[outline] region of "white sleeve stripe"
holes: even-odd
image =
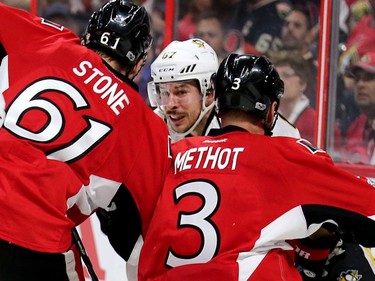
[[[239,268],[238,281],[247,281],[262,261],[266,255],[268,253],[264,253],[250,256],[246,257],[246,253],[240,253],[237,262],[239,266]]]
[[[104,178],[95,175],[91,175],[89,185],[83,186],[78,193],[74,196],[68,199],[68,206],[70,209],[75,203],[83,215],[90,215],[93,211],[99,207],[103,208],[108,210],[108,206],[116,193],[118,189],[121,185],[121,183]]]
[[[2,60],[0,66],[0,128],[1,128],[4,122],[5,116],[5,106],[6,108],[5,100],[3,96],[4,91],[8,89],[9,87],[9,83],[8,64],[8,56],[5,56]]]
[[[329,221],[325,221],[318,224],[312,224],[307,227],[307,223],[301,206],[298,206],[285,213],[261,230],[261,234],[251,250],[247,252],[240,252],[237,261],[239,268],[239,281],[248,280],[267,254],[273,249],[293,250],[293,249],[285,240],[304,238],[309,236],[320,228],[322,224]],[[336,224],[333,220],[329,222]]]

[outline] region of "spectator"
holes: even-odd
[[[279,52],[270,57],[276,68],[281,78],[285,84],[285,91],[281,101],[279,109],[280,113],[288,119],[292,124],[298,128],[302,137],[308,140],[312,143],[314,142],[315,126],[315,120],[316,114],[315,109],[311,107],[309,98],[305,95],[311,76],[310,67],[308,63],[299,52],[294,52],[282,51],[284,52]]]
[[[76,14],[82,14],[89,15],[93,12],[101,7],[105,2],[104,0],[70,0],[69,3],[71,7],[72,12]],[[54,1],[62,1],[60,0],[51,0]],[[48,1],[52,1],[50,0],[45,0]],[[133,1],[136,2],[138,1]]]
[[[337,86],[338,84],[337,97],[336,116],[340,126],[341,131],[343,135],[343,144],[345,144],[347,131],[350,125],[359,115],[359,110],[354,98],[354,89],[355,81],[351,75],[345,75],[349,65],[358,62],[359,59],[365,52],[373,50],[374,36],[371,35],[374,30],[372,31],[374,22],[372,8],[368,0],[358,0],[350,1],[348,0],[344,2],[348,5],[347,9],[348,11],[346,19],[346,36],[341,40],[340,47],[340,54],[338,66],[339,68]]]
[[[91,0],[48,0],[40,0],[38,3],[39,7],[38,8],[42,17],[49,10],[51,6],[56,6],[52,10],[54,14],[59,14],[57,7],[62,7],[62,11],[64,14],[65,10],[64,6],[69,7],[69,17],[73,19],[76,25],[78,25],[78,32],[75,33],[80,37],[81,37],[85,30],[88,21],[92,13],[100,8],[106,1],[100,0],[93,0],[91,3]],[[90,1],[90,5],[93,4],[90,9],[86,9],[85,5],[89,4]],[[61,22],[55,21],[57,23]]]
[[[10,6],[25,10],[26,11],[30,11],[31,1],[32,0],[0,0],[0,3],[3,3]]]
[[[354,95],[355,81],[351,75],[346,73],[342,74],[339,72],[337,82],[337,89],[336,112],[336,119],[342,135],[342,145],[345,145],[347,131],[350,125],[360,114],[358,106],[355,101]]]
[[[220,18],[218,14],[214,12],[208,12],[202,14],[199,19],[197,23],[196,37],[201,39],[205,41],[213,48],[216,53],[218,57],[219,63],[228,55],[227,51],[225,49],[225,32],[224,27]]]
[[[375,85],[375,52],[369,52],[362,56],[359,62],[352,65],[349,69],[350,73],[355,80],[354,93],[355,101],[359,108],[360,114],[349,127],[346,138],[345,160],[353,163],[357,163],[375,165]]]
[[[301,53],[304,59],[308,61],[311,72],[306,89],[305,94],[309,98],[311,106],[315,108],[316,94],[317,61],[316,63],[317,54],[313,50],[316,37],[314,33],[314,23],[310,20],[310,16],[307,9],[300,7],[291,10],[286,17],[281,30],[281,49],[284,50],[292,51]]]
[[[143,5],[150,15],[151,25],[151,31],[153,38],[153,46],[155,54],[155,58],[160,52],[162,48],[164,43],[163,40],[164,40],[163,35],[165,31],[165,1],[163,0],[147,0]]]
[[[298,51],[303,55],[305,59],[311,59],[316,60],[316,54],[312,53],[311,47],[315,42],[315,36],[312,32],[313,24],[310,19],[310,15],[306,9],[297,7],[292,9],[285,18],[281,31],[281,48],[287,50]]]
[[[363,17],[367,16],[371,14],[371,7],[368,0],[355,0],[349,7],[349,17],[347,22],[349,31],[353,30],[353,29]]]
[[[349,34],[344,47],[345,52],[341,55],[340,60],[340,69],[342,73],[350,64],[357,63],[363,55],[368,52],[372,52],[374,47],[375,41],[375,0],[367,0],[370,5],[370,11],[369,15],[361,17],[353,28],[349,30]]]
[[[138,76],[134,80],[139,87],[139,92],[147,104],[149,104],[149,101],[147,91],[147,85],[151,80],[151,71],[150,66],[151,64],[159,54],[163,46],[164,42],[164,31],[165,26],[164,17],[165,5],[164,0],[147,0],[143,5],[150,15],[151,25],[151,33],[153,38],[153,42],[151,47],[148,53],[148,58],[145,65],[140,72]]]
[[[212,10],[214,9],[213,0],[189,0],[188,3],[187,11],[179,21],[177,27],[177,40],[182,41],[193,38],[196,31],[196,27],[198,19],[201,14],[206,11]]]
[[[83,33],[79,25],[78,21],[76,21],[73,14],[70,10],[70,8],[68,4],[63,3],[59,2],[55,2],[57,3],[53,3],[46,7],[46,9],[43,15],[44,18],[64,26],[74,32],[77,36],[81,36]]]
[[[310,100],[305,93],[306,93],[308,87],[311,83],[312,78],[310,61],[305,60],[300,52],[281,51],[273,54],[271,58],[285,84],[285,92],[281,100],[279,111],[286,118],[296,127],[297,127],[302,137],[308,140],[313,144],[315,140],[315,133],[316,113],[315,109],[311,106]],[[334,128],[334,145],[336,148],[335,153],[332,152],[332,157],[340,158],[342,139],[341,132],[337,123],[335,121]]]
[[[246,43],[249,46],[244,46],[244,52],[248,54],[248,50],[253,50],[260,54],[265,54],[270,50],[278,49],[281,43],[280,39],[282,26],[285,14],[289,9],[285,10],[285,5],[290,8],[292,7],[286,1],[272,0],[271,1],[265,0],[242,0],[237,6],[233,16],[231,27],[242,32]]]

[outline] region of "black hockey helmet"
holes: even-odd
[[[219,113],[232,109],[237,109],[254,114],[260,117],[265,118],[270,107],[273,101],[276,101],[278,105],[284,92],[284,84],[274,66],[267,57],[263,56],[247,55],[230,54],[227,58],[223,60],[219,67],[215,80],[215,92]]]
[[[82,44],[92,49],[101,51],[117,59],[121,64],[129,66],[131,71],[140,58],[146,60],[148,51],[152,42],[152,37],[150,33],[150,23],[149,16],[145,8],[134,4],[125,0],[110,0],[103,5],[100,9],[92,14],[85,32],[82,38]]]

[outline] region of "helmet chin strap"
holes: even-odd
[[[184,138],[193,131],[207,113],[210,110],[214,107],[215,103],[216,102],[212,102],[210,105],[206,106],[205,105],[203,106],[199,116],[198,117],[194,124],[186,131],[182,133],[176,132],[169,123],[168,119],[167,121],[168,129],[169,129],[172,139],[175,141],[179,140]],[[205,102],[205,100],[203,100],[203,105]]]
[[[274,128],[279,115],[277,111],[275,111],[274,114],[273,120],[271,124],[271,126],[268,126],[266,121],[266,117],[264,120],[264,122],[265,126],[264,124],[265,135],[270,136],[274,135],[273,134],[273,132],[272,132]]]

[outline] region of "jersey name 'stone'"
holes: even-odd
[[[109,76],[104,75],[100,70],[92,66],[92,64],[88,61],[83,61],[79,63],[79,67],[73,68],[73,72],[78,76],[84,78],[84,84],[91,84],[93,92],[100,94],[101,99],[106,100],[107,104],[116,115],[120,115],[120,110],[130,103],[129,99],[123,89],[122,90],[117,82],[113,82],[113,78]]]

